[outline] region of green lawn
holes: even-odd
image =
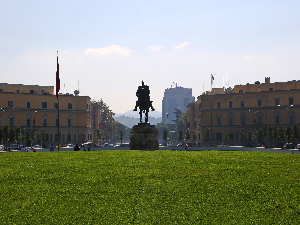
[[[197,152],[173,151],[115,151],[16,153],[8,153],[0,154],[0,224],[10,223],[15,224],[166,224],[194,224],[198,223],[215,224],[300,224],[300,155],[254,152],[201,151]]]

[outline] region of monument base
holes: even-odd
[[[150,125],[150,123],[139,123],[139,124],[132,127],[130,138],[130,150],[158,150],[159,146],[158,139],[158,131],[155,125]]]

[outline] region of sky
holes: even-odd
[[[59,0],[29,1],[1,0],[0,13],[0,63],[1,83],[51,86],[55,86],[56,60],[58,50],[60,69],[61,93],[72,93],[79,87],[81,96],[89,96],[94,100],[103,99],[115,113],[123,113],[135,107],[137,85],[143,80],[150,88],[150,97],[156,110],[161,111],[161,107],[164,91],[174,83],[185,88],[192,88],[195,98],[211,88],[211,73],[215,76],[213,87],[233,86],[239,84],[253,83],[257,81],[264,82],[264,77],[271,77],[271,82],[281,82],[299,79],[300,65],[300,1],[266,1],[262,0],[242,1],[220,0],[198,1],[161,1],[152,0],[142,1],[112,1],[69,1]]]

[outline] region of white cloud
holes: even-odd
[[[183,43],[182,43],[174,47],[176,49],[183,49],[189,45],[189,42],[185,42]]]
[[[146,50],[152,51],[156,51],[156,52],[166,49],[166,46],[161,46],[153,45],[151,46],[146,48]]]
[[[96,48],[89,48],[84,51],[84,54],[87,56],[91,56],[95,57],[102,56],[117,56],[130,57],[132,50],[129,49],[125,47],[121,47],[117,45],[112,45],[102,48],[94,49]]]

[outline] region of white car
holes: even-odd
[[[39,145],[35,145],[31,148],[41,148],[41,146]]]
[[[217,146],[219,147],[228,147],[230,145],[227,143],[223,143],[219,145]]]
[[[76,146],[73,144],[68,144],[67,147],[70,148],[74,148]]]
[[[3,150],[4,150],[4,146],[2,145],[0,145],[0,151]]]

